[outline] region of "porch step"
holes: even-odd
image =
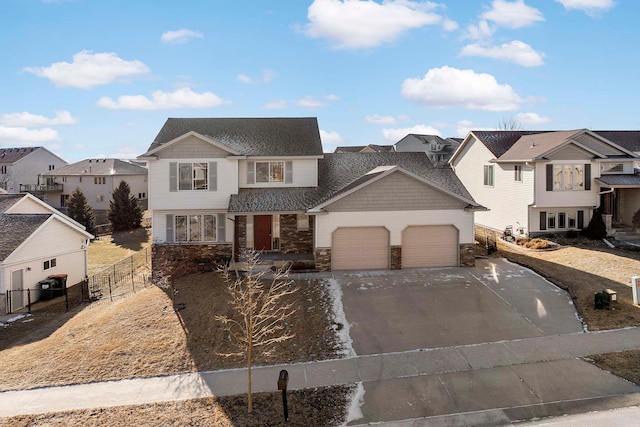
[[[619,229],[615,229],[615,234],[612,235],[616,240],[621,241],[640,240],[640,232],[632,228],[621,228]]]

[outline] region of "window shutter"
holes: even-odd
[[[225,242],[226,240],[225,232],[226,218],[226,214],[222,213],[221,214],[217,214],[217,219],[216,223],[217,227],[217,232],[216,236],[218,242]]]
[[[251,161],[247,161],[247,184],[254,184],[255,182],[255,162]]]
[[[208,172],[209,182],[209,191],[217,191],[217,162],[209,162],[209,168]]]
[[[169,187],[169,191],[172,192],[176,192],[177,190],[177,163],[172,161],[169,165],[169,181],[170,179]]]
[[[551,164],[547,164],[546,167],[546,191],[553,191],[553,165]]]
[[[584,211],[580,210],[577,213],[577,221],[578,229],[583,229],[584,227]]]
[[[174,243],[174,215],[167,214],[166,217],[166,242],[169,243]]]
[[[591,165],[589,164],[585,164],[584,167],[584,189],[587,190],[591,190]]]
[[[286,161],[285,164],[285,183],[293,183],[293,174],[292,161]]]
[[[547,228],[547,215],[546,211],[542,211],[541,213],[540,211],[540,230],[546,230]]]

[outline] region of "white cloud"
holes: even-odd
[[[337,95],[333,94],[330,94],[325,97],[326,100],[331,101],[336,101],[340,99]]]
[[[342,136],[341,136],[336,132],[331,132],[323,130],[320,130],[320,135],[322,143],[331,145],[332,144],[339,144],[344,142],[344,140]]]
[[[431,12],[437,5],[429,1],[391,0],[386,0],[381,3],[369,0],[315,0],[308,9],[308,18],[310,22],[302,29],[306,35],[313,38],[327,38],[335,48],[344,49],[373,48],[383,43],[392,41],[411,29],[434,24],[441,21],[441,16]]]
[[[495,31],[495,28],[490,26],[486,20],[482,20],[476,25],[469,25],[466,30],[464,35],[466,38],[477,39],[487,39],[491,37]]]
[[[314,108],[323,107],[327,105],[324,101],[313,98],[314,97],[307,96],[307,97],[300,99],[294,101],[294,104],[300,107],[309,108]]]
[[[34,129],[28,129],[25,127],[9,127],[0,125],[0,141],[17,145],[28,145],[34,143],[41,143],[60,140],[57,130],[51,129],[52,128]]]
[[[273,70],[268,69],[264,69],[263,72],[263,82],[265,83],[269,83],[277,76],[277,72]]]
[[[264,107],[266,109],[286,109],[288,106],[288,102],[285,100],[277,100],[266,104]]]
[[[482,14],[482,18],[495,23],[500,26],[514,29],[529,26],[536,22],[545,20],[543,15],[538,9],[526,5],[523,0],[517,0],[513,2],[509,2],[504,0],[494,0],[492,3],[492,9]]]
[[[455,136],[462,138],[466,137],[469,132],[472,131],[491,130],[495,130],[495,128],[492,128],[480,126],[471,121],[467,120],[462,120],[457,122],[456,127],[456,132]]]
[[[446,20],[445,18],[442,25],[444,30],[449,32],[457,30],[459,28],[459,24],[457,22],[447,18]]]
[[[151,99],[143,95],[126,95],[118,97],[117,101],[109,97],[103,97],[98,100],[97,105],[104,108],[113,109],[144,110],[161,110],[183,108],[206,108],[219,106],[227,101],[210,92],[197,93],[188,88],[183,88],[172,92],[156,91],[152,93]]]
[[[534,125],[548,123],[552,121],[551,118],[546,117],[542,117],[535,113],[530,112],[528,113],[520,113],[516,114],[515,119],[517,123],[521,123],[523,125]]]
[[[383,135],[385,140],[393,143],[397,142],[409,134],[419,134],[436,135],[440,136],[441,135],[440,131],[430,126],[422,125],[414,125],[416,126],[401,128],[386,128],[382,130]]]
[[[144,151],[144,149],[137,148],[132,144],[124,144],[116,147],[115,152],[111,153],[108,157],[112,158],[125,159],[135,159],[140,153]]]
[[[242,83],[249,84],[251,84],[255,82],[249,77],[245,75],[241,74],[240,74],[235,78]]]
[[[565,9],[569,9],[580,10],[591,16],[597,15],[599,13],[605,12],[610,9],[614,7],[614,0],[555,0],[559,3],[563,5]]]
[[[140,61],[126,61],[120,58],[114,53],[100,53],[94,54],[88,51],[81,51],[73,56],[73,63],[57,62],[48,67],[27,67],[23,70],[48,79],[57,86],[64,87],[72,87],[88,89],[101,85],[109,84],[115,80],[148,73],[150,69]]]
[[[498,47],[486,47],[476,43],[465,46],[460,53],[461,56],[477,56],[486,57],[514,62],[519,65],[527,67],[540,66],[544,64],[543,58],[543,54],[536,52],[530,45],[517,40],[503,44]]]
[[[161,40],[165,43],[183,43],[193,38],[203,38],[203,34],[198,32],[193,31],[188,29],[180,29],[180,30],[164,32],[161,36]]]
[[[473,110],[498,111],[516,110],[522,101],[521,97],[507,84],[499,84],[493,75],[482,73],[477,73],[472,70],[463,70],[445,66],[429,70],[423,78],[410,78],[405,80],[402,85],[402,93],[403,97],[422,103],[429,107],[436,108],[444,108],[458,106]]]
[[[4,114],[0,116],[0,125],[16,127],[37,127],[61,125],[72,125],[77,123],[78,119],[72,116],[70,112],[63,110],[61,111],[56,111],[56,116],[53,118],[49,118],[41,115],[37,115],[26,112]]]
[[[395,124],[396,122],[396,118],[392,116],[383,116],[376,114],[372,114],[374,115],[368,115],[365,117],[365,121],[369,123],[380,124]]]

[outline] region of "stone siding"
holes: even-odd
[[[152,273],[154,278],[168,276],[178,264],[184,265],[186,271],[190,272],[205,271],[212,271],[215,267],[217,263],[223,263],[232,258],[232,244],[211,245],[201,244],[202,245],[190,244],[154,244],[152,247]]]
[[[297,226],[297,214],[282,214],[280,217],[280,252],[285,253],[313,253],[313,243],[314,215],[309,215],[309,229],[305,231],[298,231]]]
[[[319,248],[315,250],[315,259],[316,269],[320,271],[331,271],[331,248]]]
[[[459,244],[459,265],[463,267],[475,267],[475,243],[468,243],[466,244]]]
[[[247,226],[246,228],[247,220],[247,216],[235,216],[235,230],[236,234],[234,238],[236,239],[236,245],[235,249],[236,253],[234,255],[236,258],[238,255],[240,250],[246,248],[247,240]]]
[[[401,269],[402,267],[402,247],[400,246],[391,246],[391,261],[390,268],[393,269]]]

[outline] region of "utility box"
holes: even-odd
[[[640,285],[640,276],[634,276],[631,278],[632,284],[633,303],[636,305],[640,304],[639,303],[640,293],[640,289],[638,288]]]
[[[603,292],[607,297],[608,298],[610,303],[617,303],[617,292],[614,291],[610,289],[607,289],[603,290]]]

